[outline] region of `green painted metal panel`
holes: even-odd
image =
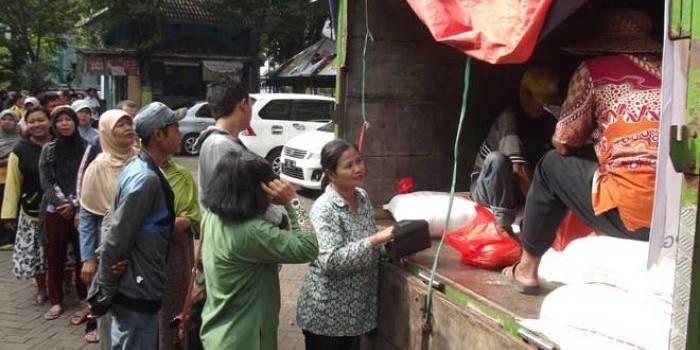
[[[693,151],[696,158],[700,156],[700,140],[697,136],[700,123],[700,1],[684,0],[683,13],[687,13],[686,6],[692,6],[691,48],[689,61],[686,124],[690,127],[691,132],[696,136],[693,140],[695,145]],[[700,228],[700,222],[696,216],[695,229],[692,233],[693,241],[692,275],[688,314],[686,349],[700,349],[700,249],[697,249],[697,243],[696,234]],[[695,209],[697,214],[698,194],[698,176],[693,176],[685,180],[682,192],[684,198],[695,198]],[[690,205],[688,202],[683,204]]]
[[[677,242],[676,267],[670,349],[700,349],[700,251],[697,247],[696,234],[700,228],[697,209],[699,200],[698,189],[700,170],[700,6],[700,0],[673,0],[670,9],[670,38],[677,39],[690,33],[690,48],[687,64],[688,69],[687,80],[685,125],[680,127],[672,126],[671,149],[671,159],[676,171],[684,173],[685,175],[681,190],[680,222]],[[680,130],[680,141],[676,133]]]
[[[669,32],[669,36],[673,39],[689,38],[691,29],[692,0],[672,0],[669,10],[670,11]]]
[[[339,0],[338,18],[338,22],[336,30],[336,53],[335,64],[337,65],[336,72],[336,84],[335,89],[336,113],[334,113],[334,132],[336,136],[340,135],[341,129],[340,121],[341,119],[339,114],[344,100],[344,94],[345,92],[343,88],[346,79],[345,68],[347,52],[347,41],[348,37],[347,32],[347,0]]]

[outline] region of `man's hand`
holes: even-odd
[[[83,282],[88,286],[91,284],[92,279],[93,279],[97,269],[97,262],[94,260],[89,260],[84,262],[83,261],[82,267],[80,273],[80,277]]]
[[[272,181],[267,184],[261,183],[261,186],[270,198],[274,204],[284,205],[288,203],[292,200],[297,197],[296,190],[288,181],[277,179]]]
[[[524,195],[527,195],[532,181],[532,172],[530,168],[526,164],[522,163],[513,163],[513,171],[516,183]]]
[[[128,260],[123,260],[113,264],[110,268],[110,273],[113,278],[118,278],[122,276],[128,266]]]
[[[57,212],[65,219],[67,220],[71,220],[73,216],[73,208],[71,204],[67,203],[60,206],[56,207]]]
[[[184,217],[177,217],[175,220],[173,230],[172,241],[176,243],[180,243],[185,242],[189,238],[188,234],[191,226],[191,221]]]
[[[566,156],[570,155],[574,152],[576,148],[556,141],[556,140],[552,139],[552,144],[557,152],[558,153],[562,156]]]

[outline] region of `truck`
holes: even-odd
[[[445,191],[451,186],[453,145],[459,120],[466,57],[463,53],[437,42],[405,0],[338,0],[336,108],[336,136],[363,143],[363,155],[370,174],[365,185],[375,203],[387,203],[394,194],[394,185],[402,177],[411,176],[419,189]],[[363,349],[556,349],[558,344],[520,324],[522,319],[537,318],[544,296],[526,296],[499,282],[498,272],[477,269],[460,264],[458,253],[446,247],[437,258],[438,267],[429,289],[431,268],[438,253],[436,240],[431,248],[398,262],[383,262],[380,271],[379,322],[378,329],[363,341]],[[700,0],[668,0],[632,2],[645,8],[653,20],[656,35],[663,40],[663,97],[662,132],[669,136],[659,150],[659,169],[655,206],[665,206],[665,210],[655,210],[654,222],[661,228],[652,231],[650,261],[667,251],[674,257],[673,309],[669,331],[668,349],[700,349],[700,269],[695,237],[698,225],[697,209],[700,168],[700,144],[697,139],[700,117]],[[582,59],[561,52],[561,46],[583,36],[589,27],[584,26],[602,6],[629,5],[630,1],[574,1],[581,4],[544,37],[540,37],[528,63],[499,65],[474,60],[471,65],[471,83],[464,133],[461,139],[457,188],[466,189],[473,159],[494,117],[505,107],[514,102],[521,73],[534,62],[552,67],[568,79]],[[377,215],[379,223],[391,224],[391,217],[378,208]],[[428,318],[423,317],[429,293],[432,297],[432,309]],[[565,0],[555,0],[548,15],[553,15],[555,6],[564,4]],[[547,285],[549,291],[556,285]]]

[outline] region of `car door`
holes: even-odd
[[[331,120],[334,102],[326,100],[302,99],[292,101],[291,116],[292,120],[288,131],[287,140],[306,131],[315,130],[329,122]]]
[[[250,142],[244,142],[252,151],[264,157],[274,148],[283,146],[285,142],[289,139],[289,132],[292,128],[291,112],[293,99],[271,99],[258,111],[258,119],[250,123],[256,135],[250,138]]]
[[[204,102],[196,111],[194,115],[194,120],[197,127],[200,133],[210,126],[215,124],[215,120],[211,115],[208,104]]]

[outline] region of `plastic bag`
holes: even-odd
[[[436,41],[450,46],[468,55],[489,63],[520,63],[525,61],[531,56],[553,0],[407,0],[408,3],[421,21],[425,24]]]
[[[420,191],[406,194],[400,194],[393,197],[388,204],[382,207],[392,213],[393,218],[397,221],[406,220],[425,220],[429,222],[429,230],[432,237],[440,238],[445,230],[445,221],[450,197],[449,193],[424,191]],[[456,228],[464,226],[475,216],[475,212],[474,208],[476,203],[461,197],[455,195],[450,221],[448,228]]]
[[[557,231],[555,240],[552,247],[555,251],[563,251],[569,243],[576,239],[588,236],[595,233],[594,230],[587,225],[575,214],[571,211],[568,211],[567,215],[560,225]]]
[[[457,230],[447,233],[445,238],[446,243],[461,253],[461,261],[466,264],[480,268],[491,269],[497,269],[514,264],[520,260],[521,253],[521,248],[519,244],[515,239],[510,237],[505,233],[497,229],[496,220],[493,214],[485,207],[478,205],[475,207],[476,215],[469,223]]]

